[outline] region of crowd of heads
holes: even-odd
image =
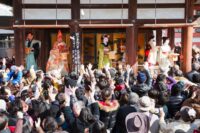
[[[192,65],[192,71],[188,73],[183,73],[178,65],[171,67],[167,75],[162,70],[152,75],[151,71],[147,66],[135,73],[130,65],[123,65],[119,64],[116,68],[110,67],[107,65],[102,69],[95,69],[90,63],[87,66],[81,65],[79,72],[71,72],[67,74],[58,73],[56,70],[46,73],[41,70],[36,71],[32,68],[28,71],[22,66],[10,65],[8,68],[9,60],[2,59],[0,82],[0,132],[4,133],[44,133],[58,133],[62,132],[77,133],[105,133],[110,132],[115,133],[138,132],[146,132],[150,131],[153,133],[166,130],[164,124],[182,121],[182,124],[189,123],[189,125],[193,124],[196,120],[200,119],[200,64],[195,55],[195,59]],[[188,130],[192,130],[199,131],[200,123],[195,126],[191,126]],[[175,130],[175,127],[169,131]],[[14,63],[13,59],[11,62]],[[181,130],[186,131],[180,128]]]

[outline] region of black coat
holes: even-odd
[[[151,89],[152,85],[152,78],[148,70],[144,70],[143,73],[145,73],[145,74],[147,78],[147,80],[143,83],[139,83],[137,84],[132,86],[131,89],[131,90],[139,95],[139,97],[141,97],[147,95],[148,91]]]
[[[168,100],[167,105],[170,117],[174,117],[176,113],[180,110],[183,102],[184,102],[185,98],[184,96],[179,95],[177,96],[170,96],[169,98],[169,102]]]
[[[192,82],[193,82],[193,78],[195,74],[199,74],[199,72],[194,70],[186,74],[187,79],[191,81]]]
[[[133,112],[137,112],[137,108],[134,106],[129,105],[125,105],[121,107],[120,107],[117,114],[116,118],[116,122],[114,127],[112,131],[112,133],[124,133],[128,132],[126,130],[125,119],[128,114]]]
[[[90,133],[92,133],[92,130],[94,123],[87,123],[81,120],[80,117],[75,117],[70,107],[68,106],[63,109],[62,110],[64,114],[65,118],[66,121],[69,126],[69,133],[84,133],[85,129],[88,128]],[[93,115],[98,117],[99,115],[98,105],[97,103],[93,103],[90,108]]]
[[[116,121],[116,117],[119,106],[119,103],[115,100],[112,101],[109,102],[113,102],[109,104],[111,105],[105,105],[104,102],[99,102],[100,112],[100,121],[102,121],[105,125],[107,129],[112,129],[114,126]]]
[[[137,84],[131,87],[131,90],[139,95],[139,97],[141,97],[147,95],[149,90],[151,89],[151,87],[144,83],[140,84]]]

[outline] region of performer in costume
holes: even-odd
[[[156,43],[154,39],[154,37],[151,37],[150,41],[149,39],[149,44],[151,47],[148,57],[147,61],[148,61],[149,66],[156,65],[157,61],[157,55],[158,49],[156,45]]]
[[[167,71],[168,70],[170,65],[172,65],[170,63],[169,56],[171,52],[171,47],[169,45],[169,38],[167,37],[163,37],[163,43],[161,47],[160,46],[159,54],[158,58],[159,57],[158,61],[160,68]]]
[[[98,48],[99,57],[98,68],[100,69],[104,67],[105,65],[109,64],[110,66],[110,61],[108,53],[109,53],[110,49],[110,47],[108,43],[109,39],[109,36],[107,35],[103,35],[102,41],[103,41],[100,45],[99,50]]]
[[[33,64],[34,68],[34,70],[37,70],[38,68],[37,64],[37,60],[39,55],[39,51],[41,46],[41,42],[39,40],[35,40],[34,37],[33,33],[29,32],[27,35],[27,38],[25,42],[25,46],[26,60],[25,58],[26,62],[26,69],[29,70]]]
[[[63,72],[61,73],[65,73],[69,71],[68,65],[68,61],[67,57],[69,52],[69,50],[66,44],[63,40],[62,38],[62,34],[60,30],[59,29],[57,37],[57,41],[55,42],[51,51],[50,52],[49,58],[46,66],[46,72],[47,72],[55,70],[59,70]]]

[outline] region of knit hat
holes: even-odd
[[[140,83],[144,83],[145,82],[147,78],[145,74],[146,73],[140,72],[139,71],[137,78],[138,82]]]
[[[15,100],[15,96],[14,95],[10,95],[8,98],[10,102],[14,102]]]
[[[6,111],[6,102],[4,100],[0,99],[0,103],[1,107],[0,105],[0,110],[5,111]]]

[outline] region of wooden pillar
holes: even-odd
[[[14,29],[14,35],[15,49],[15,53],[16,65],[21,65],[25,63],[24,60],[25,62],[24,58],[25,60],[25,55],[24,46],[25,48],[24,44],[25,46],[24,41],[24,35],[22,31],[22,29]]]
[[[24,38],[23,29],[17,28],[15,29],[14,30],[14,37],[15,49],[15,53],[16,65],[20,65],[24,64],[24,55],[25,57],[24,53],[25,55],[24,46]],[[13,1],[13,12],[14,16],[13,18],[14,24],[22,24],[22,0],[17,0]]]
[[[193,19],[194,19],[193,16],[194,6],[194,2],[197,0],[185,0],[185,14],[186,22],[192,23]]]
[[[138,28],[134,26],[130,26],[132,27],[127,27],[126,30],[126,46],[127,62],[128,64],[133,65],[133,68],[136,73],[137,69],[137,66],[138,68],[137,61],[137,38]]]
[[[135,22],[137,14],[137,1],[135,0],[129,0],[129,5],[128,3],[129,7],[128,13],[128,17],[130,21],[131,22]]]
[[[157,29],[156,32],[156,42],[157,46],[161,46],[162,44],[162,29]]]
[[[72,0],[71,3],[72,1],[71,6],[72,4],[72,10],[71,15],[73,20],[77,20],[80,19],[80,0]]]
[[[193,27],[191,26],[187,27],[182,28],[182,45],[183,61],[182,68],[183,72],[187,73],[187,72],[191,71],[192,59],[192,47],[193,31]]]
[[[174,28],[169,28],[168,31],[168,36],[170,40],[170,46],[172,50],[175,46],[175,33]]]

